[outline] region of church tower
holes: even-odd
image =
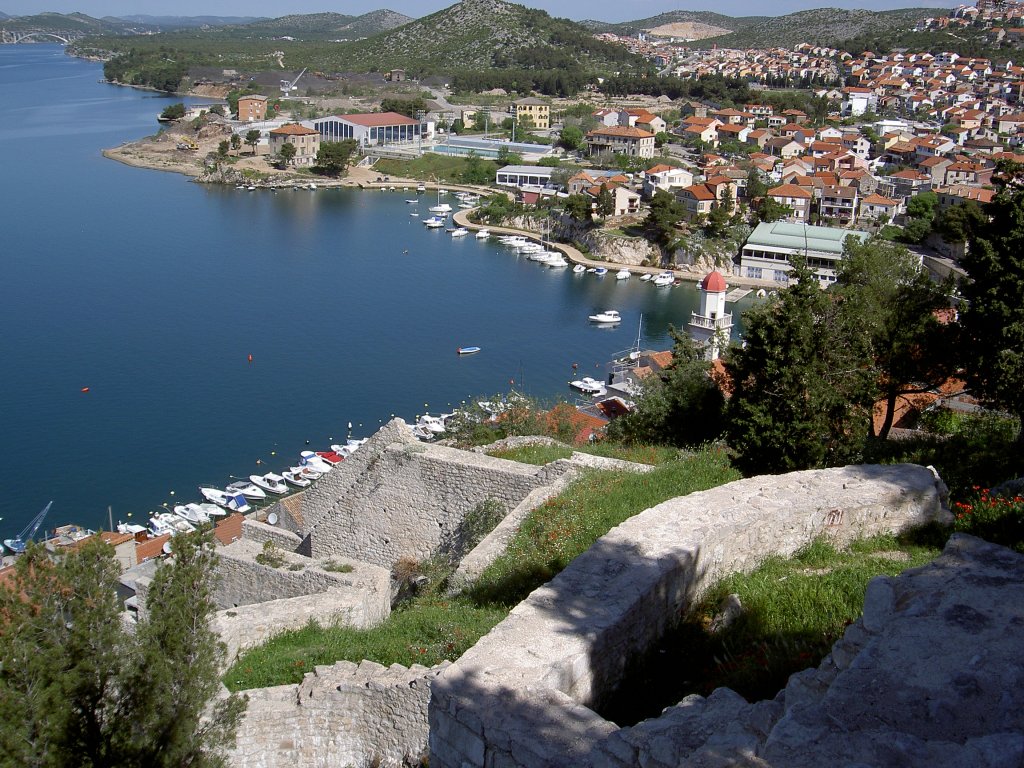
[[[732,330],[732,315],[726,311],[726,297],[727,287],[724,277],[717,271],[711,271],[700,284],[700,310],[693,312],[688,328],[690,335],[699,345],[703,346],[705,359],[712,361],[719,357],[722,349],[728,345]]]

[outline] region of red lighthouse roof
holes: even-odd
[[[701,288],[706,291],[711,292],[723,292],[727,290],[727,286],[724,277],[717,271],[713,271],[705,277],[701,283]]]

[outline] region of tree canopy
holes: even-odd
[[[970,279],[962,291],[968,304],[962,318],[967,343],[963,347],[968,360],[967,379],[987,402],[1024,418],[1024,186],[1024,165],[1000,163],[997,181],[999,189],[993,200],[983,208],[988,219],[975,225],[969,239],[969,249],[962,261]]]
[[[7,764],[23,766],[167,766],[224,766],[223,750],[231,745],[245,704],[236,696],[219,699],[219,670],[225,649],[209,626],[215,607],[211,594],[215,556],[212,541],[201,534],[175,537],[173,558],[159,566],[146,598],[146,611],[133,633],[121,622],[121,609],[115,589],[120,571],[109,546],[95,538],[53,563],[42,547],[33,545],[18,562],[15,580],[0,590],[0,606],[6,621],[0,640],[0,751]]]
[[[729,446],[737,453],[737,464],[745,473],[776,473],[839,464],[858,459],[867,435],[867,421],[872,403],[869,349],[853,318],[843,311],[838,297],[822,290],[801,256],[795,257],[789,287],[779,292],[778,298],[746,312],[744,345],[732,349],[725,365],[735,387],[727,410]]]
[[[317,154],[315,167],[322,174],[332,176],[339,176],[346,171],[352,155],[358,147],[358,142],[353,139],[345,139],[338,142],[322,142]]]

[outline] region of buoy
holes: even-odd
[[[81,390],[81,392],[86,393],[90,391],[90,388],[88,387],[82,387]]]
[[[253,357],[251,353],[248,356],[248,362],[251,363],[253,362]]]

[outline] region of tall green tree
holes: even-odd
[[[1003,162],[999,166],[997,195],[983,208],[988,220],[975,226],[969,239],[969,249],[962,261],[970,279],[962,290],[968,305],[961,318],[966,340],[962,348],[966,355],[968,380],[985,401],[1024,418],[1024,165]]]
[[[737,455],[736,464],[747,474],[782,472],[835,465],[857,460],[867,437],[872,395],[869,351],[864,333],[850,324],[854,322],[840,307],[839,297],[823,291],[800,255],[794,257],[789,287],[779,292],[778,298],[748,311],[744,316],[745,327],[744,346],[732,349],[725,363],[734,387],[727,411],[727,440]]]
[[[241,147],[243,143],[241,137],[237,134],[232,134],[230,141],[230,147],[233,151],[237,152]]]
[[[583,130],[576,125],[567,124],[560,130],[559,140],[559,144],[566,149],[570,151],[576,151],[585,147]]]
[[[588,223],[592,221],[593,205],[592,199],[589,195],[581,194],[574,194],[569,196],[565,199],[564,210],[574,220]]]
[[[285,142],[280,148],[278,154],[278,163],[280,167],[284,168],[288,166],[295,157],[297,153],[295,145],[290,142]]]
[[[702,352],[688,334],[670,326],[669,332],[674,342],[672,363],[658,374],[647,378],[633,411],[612,421],[608,427],[608,437],[626,442],[660,443],[678,446],[696,446],[719,437],[724,429],[725,401],[721,389],[710,379],[711,363],[704,359]]]
[[[612,215],[615,210],[615,204],[613,195],[610,189],[606,185],[602,184],[600,190],[597,201],[597,212],[599,216],[604,217]]]
[[[251,147],[251,152],[254,156],[256,153],[256,148],[259,143],[261,135],[259,130],[251,129],[245,133],[244,142]]]
[[[317,153],[315,167],[322,174],[332,176],[340,176],[346,171],[350,160],[359,145],[355,139],[345,139],[338,142],[322,142]]]
[[[848,237],[833,290],[843,298],[841,306],[849,316],[849,325],[863,329],[870,345],[876,397],[884,402],[884,417],[875,436],[883,439],[887,437],[892,426],[897,404],[901,396],[929,391],[944,382],[955,370],[953,327],[939,321],[935,311],[949,307],[952,283],[940,284],[933,281],[921,264],[920,258],[911,254],[903,246],[875,238],[864,243]]]
[[[677,225],[685,216],[685,207],[667,190],[657,189],[651,200],[648,214],[644,222],[644,230],[647,237],[660,247],[663,259],[669,256],[679,247],[680,235]]]
[[[159,567],[147,600],[147,614],[134,633],[125,629],[116,590],[120,570],[110,547],[95,539],[52,563],[41,546],[33,546],[19,561],[14,582],[0,589],[0,605],[5,621],[0,641],[0,760],[5,765],[42,766],[222,766],[245,705],[237,695],[217,700],[220,687],[218,671],[225,649],[208,626],[215,607],[210,594],[215,559],[212,542],[197,534],[175,539],[175,557]]]

